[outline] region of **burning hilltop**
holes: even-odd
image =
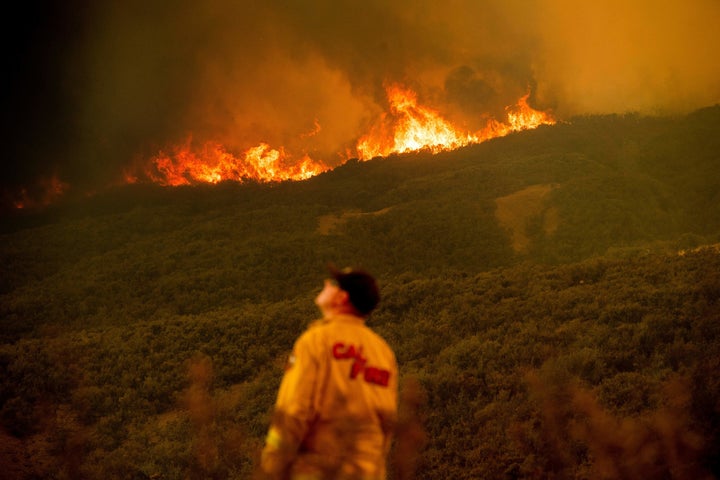
[[[389,110],[376,119],[367,134],[361,136],[353,150],[341,154],[345,161],[355,157],[362,160],[422,150],[428,150],[434,153],[451,150],[497,137],[555,122],[549,113],[536,110],[527,104],[529,94],[521,97],[515,105],[506,107],[507,117],[503,121],[492,119],[479,131],[471,132],[462,130],[443,117],[439,111],[420,104],[415,92],[399,84],[393,84],[386,88]],[[205,142],[197,146],[189,135],[184,143],[165,148],[149,159],[142,159],[125,172],[125,182],[132,183],[147,181],[168,186],[250,180],[265,182],[291,180],[304,180],[332,168],[321,159],[313,159],[306,153],[294,154],[282,146],[275,147],[263,142],[240,153],[233,153],[217,142]]]
[[[489,120],[484,128],[475,132],[464,131],[454,126],[437,111],[419,104],[415,92],[399,85],[393,85],[387,88],[387,93],[391,111],[382,115],[372,127],[370,132],[359,140],[357,147],[358,157],[363,160],[379,156],[423,150],[429,150],[435,153],[456,149],[467,145],[481,142],[517,131],[535,128],[543,124],[555,124],[551,114],[532,109],[527,102],[529,94],[520,98],[516,105],[506,107],[507,118],[504,122],[493,119]]]
[[[545,109],[551,108],[556,118],[637,112],[643,114],[681,114],[719,102],[716,26],[720,18],[720,4],[714,1],[577,3],[564,0],[543,0],[539,2],[461,1],[448,5],[430,2],[414,6],[396,2],[369,2],[360,8],[353,2],[197,2],[182,0],[166,3],[85,1],[80,9],[61,1],[46,9],[24,8],[16,19],[18,34],[9,42],[4,129],[5,160],[1,186],[3,207],[16,208],[46,201],[35,191],[39,180],[57,174],[54,191],[76,196],[119,183],[188,184],[255,179],[259,181],[301,180],[337,166],[351,158],[363,159],[417,150],[444,151],[552,121]]]
[[[214,184],[226,181],[244,182],[249,180],[259,182],[298,181],[307,179],[334,168],[325,159],[312,157],[309,153],[281,145],[271,145],[261,139],[253,146],[237,152],[216,140],[198,140],[189,132],[182,141],[156,149],[154,154],[136,157],[123,171],[119,184],[149,183],[164,186],[175,186],[201,184]],[[353,147],[337,153],[343,163],[351,159],[368,160],[372,158],[425,150],[434,153],[452,150],[523,130],[532,129],[544,124],[554,124],[555,120],[550,113],[533,109],[528,103],[529,94],[522,96],[515,104],[506,107],[504,119],[490,118],[480,130],[469,131],[454,124],[439,110],[421,103],[416,92],[401,84],[391,84],[386,87],[387,109],[371,122],[367,132],[359,137]],[[73,187],[56,176],[50,181],[39,182],[33,190],[23,189],[11,200],[15,209],[36,208],[52,204]],[[309,138],[323,128],[316,119],[313,132],[300,135]]]

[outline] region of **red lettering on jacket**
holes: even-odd
[[[361,373],[365,382],[381,386],[388,387],[390,376],[390,371],[372,366],[366,366],[367,360],[362,354],[362,346],[356,347],[353,344],[347,345],[341,342],[336,342],[332,348],[332,354],[335,359],[339,360],[354,359],[351,366],[349,377],[354,380],[359,377]]]
[[[350,376],[351,379],[355,379],[359,373],[363,371],[365,363],[365,359],[361,360],[357,359],[353,362],[351,369]]]
[[[343,343],[339,342],[334,344],[332,349],[333,357],[337,359],[348,358],[344,356],[345,354],[345,348]]]
[[[347,345],[347,346],[341,342],[338,342],[334,344],[332,349],[333,357],[337,359],[351,359],[353,358],[359,361],[365,362],[366,360],[362,353],[362,346],[356,348],[353,344]]]
[[[367,367],[364,372],[364,378],[366,382],[383,386],[388,386],[390,374],[390,372],[386,370],[375,367]]]

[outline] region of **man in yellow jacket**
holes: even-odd
[[[275,412],[261,457],[261,470],[266,478],[304,480],[346,479],[359,480],[381,480],[386,478],[386,459],[397,414],[398,369],[394,352],[381,337],[366,326],[365,320],[379,303],[379,292],[374,278],[365,271],[349,269],[339,270],[331,267],[329,276],[315,302],[322,314],[296,341],[288,361],[275,406]]]

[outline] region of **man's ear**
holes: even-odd
[[[349,303],[349,295],[345,290],[339,289],[338,288],[337,298],[338,302],[344,305],[350,304]]]

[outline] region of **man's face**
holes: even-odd
[[[315,299],[315,303],[323,313],[331,311],[341,305],[345,295],[345,291],[341,290],[334,279],[326,279],[322,290]]]

